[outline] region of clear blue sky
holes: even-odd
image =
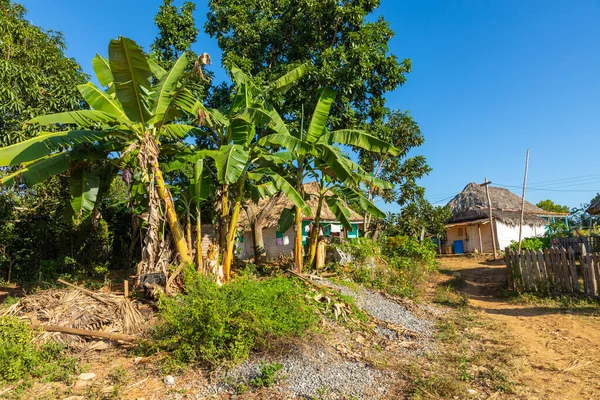
[[[401,58],[412,58],[413,68],[406,84],[388,96],[388,106],[410,111],[421,127],[427,143],[413,153],[426,156],[434,171],[422,181],[432,202],[445,203],[471,181],[482,182],[486,176],[494,183],[517,186],[508,188],[520,195],[527,147],[531,149],[528,200],[534,202],[547,198],[573,207],[588,201],[600,190],[600,41],[600,2],[595,0],[560,1],[554,0],[498,0],[410,1],[384,0],[376,15],[384,15],[397,35],[391,40],[391,52]],[[29,11],[28,17],[34,24],[64,32],[68,46],[68,55],[77,59],[87,72],[91,73],[90,61],[96,52],[105,53],[110,39],[121,35],[130,37],[148,49],[156,34],[153,18],[162,0],[104,0],[102,5],[72,0],[20,0]],[[217,81],[225,79],[216,42],[201,32],[195,51],[211,53]],[[196,20],[202,32],[206,12],[206,1],[197,1]],[[382,207],[388,211],[398,211],[393,205]]]

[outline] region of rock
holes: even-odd
[[[80,380],[84,381],[88,381],[93,379],[97,376],[96,375],[95,373],[83,373],[79,375],[77,379]]]
[[[90,385],[91,383],[90,381],[86,381],[78,380],[79,381],[75,381],[73,385],[73,388],[78,389],[84,388]]]
[[[163,380],[164,384],[168,386],[172,386],[175,385],[175,379],[173,376],[169,375],[167,375]]]
[[[467,392],[469,395],[476,395],[477,393],[477,391],[473,389],[468,389]]]
[[[62,399],[65,400],[85,400],[85,397],[83,396],[69,396],[69,397]]]

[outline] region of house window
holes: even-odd
[[[460,227],[462,228],[458,228],[458,237],[463,237],[464,235],[464,228]]]

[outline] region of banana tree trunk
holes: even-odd
[[[201,217],[201,211],[199,205],[196,208],[196,228],[197,232],[196,241],[196,259],[197,271],[200,273],[205,274],[204,266],[203,262],[202,243]]]
[[[190,209],[189,206],[186,210],[186,235],[187,245],[190,252],[191,253],[193,248],[192,244],[191,219],[190,213]]]
[[[175,248],[181,263],[189,264],[193,262],[190,256],[189,249],[185,240],[184,233],[176,214],[173,199],[165,184],[162,172],[157,163],[151,166],[154,174],[159,196],[163,202],[165,207],[165,212],[169,226],[172,235]]]
[[[233,260],[235,240],[236,230],[237,223],[241,206],[242,196],[240,192],[234,206],[229,228],[226,239],[226,249],[224,253],[223,260],[223,272],[225,281],[230,281],[230,276],[231,264]]]
[[[294,261],[296,272],[301,273],[303,265],[303,251],[302,240],[303,236],[302,227],[302,212],[300,208],[296,207],[295,214],[294,226],[295,230],[294,249]]]
[[[320,225],[320,219],[324,197],[321,193],[318,200],[318,204],[313,224],[313,229],[310,236],[310,244],[309,261],[309,265],[313,265],[315,259],[318,241],[319,237]]]
[[[258,265],[263,265],[266,261],[267,256],[266,249],[264,244],[263,231],[263,221],[261,218],[257,218],[251,225],[251,229],[253,237],[253,244],[255,263]]]
[[[228,185],[223,185],[220,190],[220,196],[219,194],[220,202],[219,227],[219,243],[220,249],[225,249],[228,231],[229,213]]]

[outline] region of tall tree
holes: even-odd
[[[194,3],[188,1],[183,4],[180,9],[173,5],[173,0],[164,0],[164,1],[154,19],[155,23],[159,30],[159,34],[151,46],[151,54],[163,68],[169,69],[185,51],[191,55],[195,56],[191,51],[191,46],[196,41],[199,30],[196,26],[193,14],[196,7]]]
[[[0,146],[10,145],[37,135],[39,130],[32,126],[23,129],[23,123],[29,119],[41,114],[79,109],[83,106],[82,99],[76,88],[77,84],[83,83],[88,79],[76,61],[66,56],[64,52],[66,48],[63,36],[60,32],[47,31],[30,23],[26,18],[26,10],[22,5],[6,0],[0,0]]]
[[[423,203],[424,189],[417,185],[417,180],[430,172],[431,168],[427,164],[425,158],[419,155],[408,157],[410,151],[423,144],[424,138],[418,125],[407,112],[402,112],[398,110],[386,110],[381,119],[372,122],[369,127],[364,127],[375,137],[391,144],[400,150],[398,154],[375,152],[364,149],[358,149],[360,164],[367,172],[371,173],[377,178],[385,180],[393,184],[394,188],[383,190],[373,185],[367,185],[367,197],[371,202],[376,197],[381,197],[386,203],[396,203],[402,207],[411,202],[418,202]],[[370,232],[371,228],[375,228],[379,225],[370,226],[371,215],[365,214],[365,231]]]
[[[565,213],[569,213],[570,211],[568,206],[558,205],[560,204],[555,203],[551,200],[550,199],[546,199],[541,201],[536,204],[536,206],[546,211],[550,212]]]
[[[216,38],[223,53],[223,65],[235,64],[248,73],[267,82],[291,68],[296,64],[310,61],[314,66],[299,85],[290,89],[285,98],[287,103],[279,110],[283,116],[297,116],[303,106],[308,110],[314,109],[320,87],[330,87],[339,94],[328,121],[330,128],[354,127],[367,120],[380,118],[384,110],[384,94],[395,89],[405,81],[405,74],[410,71],[411,65],[408,59],[401,61],[389,53],[388,43],[394,34],[383,17],[371,22],[366,19],[379,7],[379,0],[329,0],[325,1],[303,0],[274,0],[267,2],[260,0],[210,0],[205,31]]]

